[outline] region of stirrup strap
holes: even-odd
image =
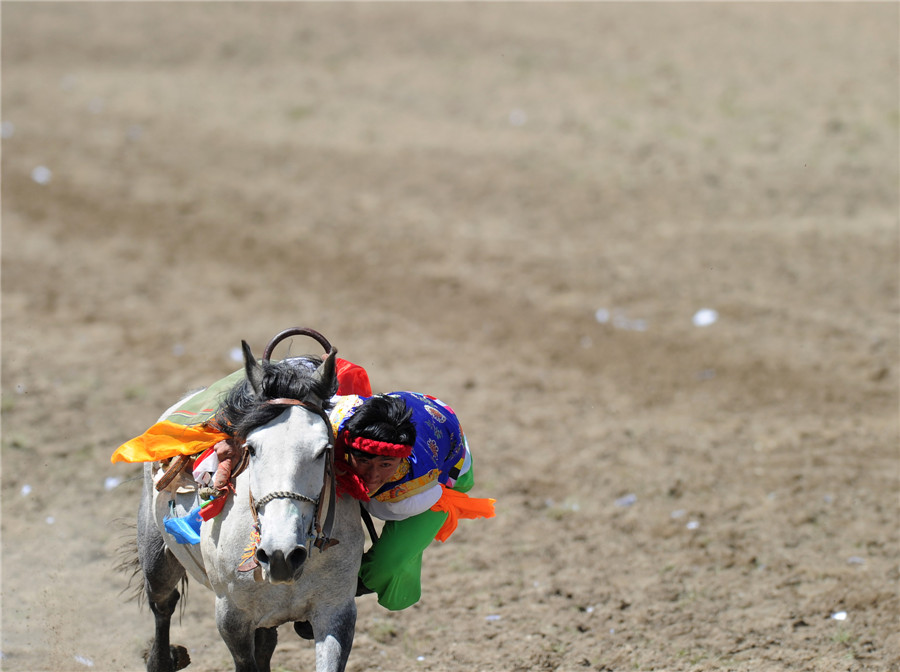
[[[371,516],[360,501],[360,513],[369,535],[372,542],[374,545],[378,540],[378,535]]]

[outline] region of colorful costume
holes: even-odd
[[[411,392],[392,392],[388,396],[402,398],[411,413],[416,429],[416,442],[409,457],[402,459],[396,473],[364,504],[372,515],[386,521],[380,538],[363,557],[360,574],[363,584],[378,594],[378,603],[391,610],[405,609],[418,601],[421,595],[421,564],[423,551],[435,538],[444,542],[455,530],[458,518],[494,517],[493,499],[471,499],[465,494],[474,484],[472,460],[465,437],[455,413],[445,404],[435,398]],[[337,437],[344,436],[346,423],[367,397],[347,396],[338,398],[330,417]],[[344,460],[346,447],[339,437],[337,459]]]

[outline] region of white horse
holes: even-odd
[[[287,330],[271,341],[261,364],[253,356],[248,345],[243,342],[246,378],[229,393],[221,409],[234,439],[245,449],[246,466],[235,479],[235,491],[218,516],[202,524],[198,545],[180,544],[163,528],[166,515],[183,515],[197,504],[197,485],[186,471],[160,491],[156,486],[163,474],[160,463],[145,464],[143,492],[138,517],[138,555],[146,596],[155,618],[155,636],[146,657],[148,672],[172,672],[190,663],[185,647],[169,645],[169,624],[179,597],[178,583],[186,581],[186,571],[216,593],[216,624],[233,657],[236,672],[268,672],[277,640],[277,626],[292,621],[300,636],[314,636],[317,672],[340,672],[345,668],[353,640],[356,617],[355,593],[364,540],[357,501],[335,495],[332,428],[323,408],[336,390],[335,350],[326,344],[329,354],[316,369],[285,361],[271,364],[267,359],[278,338],[297,333],[322,337],[311,330]],[[259,534],[254,549],[254,530]]]

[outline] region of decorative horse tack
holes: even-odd
[[[308,328],[294,327],[283,331],[272,338],[265,348],[263,355],[263,360],[268,362],[276,346],[283,340],[291,336],[298,335],[307,336],[314,339],[322,346],[326,353],[326,356],[338,352],[322,334],[314,330]]]
[[[242,572],[254,571],[254,577],[255,581],[263,581],[262,575],[259,569],[259,562],[256,560],[255,553],[260,540],[260,535],[258,527],[254,526],[251,530],[249,543],[245,548],[239,560],[237,571]]]
[[[279,498],[288,498],[300,501],[314,504],[318,504],[319,498],[314,499],[301,494],[288,491],[276,491],[270,493],[258,501],[253,504],[258,514],[259,509],[269,502]]]

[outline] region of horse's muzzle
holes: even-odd
[[[304,565],[308,552],[304,546],[296,546],[286,557],[281,549],[275,551],[270,555],[262,548],[257,549],[256,554],[257,560],[267,571],[270,582],[274,584],[290,583],[298,579],[302,573]]]

